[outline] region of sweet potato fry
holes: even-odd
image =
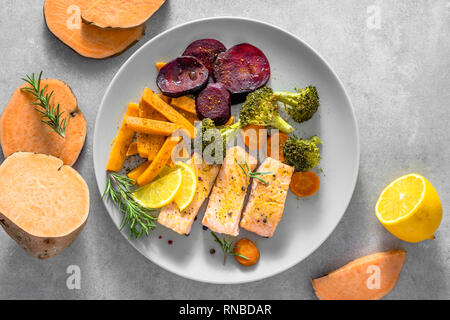
[[[144,172],[137,180],[139,186],[145,185],[152,181],[161,171],[166,165],[171,158],[172,151],[175,147],[181,140],[183,138],[179,137],[172,136],[167,138],[165,142],[155,158],[155,159],[147,168]]]
[[[145,88],[142,98],[147,103],[163,115],[170,121],[181,126],[186,129],[192,139],[195,135],[195,129],[191,122],[184,117],[178,112],[149,89]]]
[[[126,154],[126,157],[130,157],[130,156],[138,154],[137,142],[132,142],[129,147]]]
[[[138,145],[138,151],[140,156],[149,160],[153,160],[159,150],[162,146],[165,140],[165,137],[158,135],[153,135],[149,134],[139,133],[137,141]],[[139,114],[141,118],[145,118],[162,121],[168,121],[165,117],[149,105],[141,98],[139,106]]]
[[[175,132],[176,130],[181,129],[181,126],[173,123],[155,120],[137,117],[125,116],[124,120],[127,127],[136,132],[148,134],[153,134],[165,136],[168,136]]]
[[[190,113],[196,115],[196,104],[195,99],[192,98],[188,96],[183,96],[176,98],[172,98],[171,103],[172,106],[181,109]]]
[[[135,135],[135,131],[127,126],[124,119],[117,135],[114,142],[106,169],[109,171],[119,172],[122,168],[129,147],[132,142]],[[138,117],[139,109],[138,104],[130,103],[127,110],[124,118],[128,116]]]
[[[127,177],[135,181],[139,178],[139,176],[143,174],[150,164],[151,163],[150,161],[146,161],[128,173]]]

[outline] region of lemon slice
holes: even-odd
[[[180,211],[182,211],[187,208],[192,201],[196,193],[197,185],[197,176],[193,168],[186,164],[181,162],[177,162],[176,165],[181,168],[183,178],[182,184],[178,192],[173,199]]]
[[[160,208],[172,202],[175,196],[179,190],[182,184],[183,178],[182,169],[177,169],[170,172],[164,176],[139,189],[133,193],[133,198],[143,206],[148,208],[155,209]]]
[[[379,198],[375,209],[377,217],[386,229],[399,238],[405,241],[412,242],[419,242],[428,239],[434,239],[434,233],[439,226],[442,219],[442,206],[438,195],[432,184],[422,176],[417,174],[409,174],[397,179],[384,189]]]

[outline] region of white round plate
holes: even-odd
[[[203,38],[215,38],[221,41],[228,47],[245,42],[255,45],[265,53],[271,65],[272,75],[269,85],[277,90],[291,90],[311,84],[317,86],[321,101],[320,111],[311,120],[297,128],[296,135],[308,138],[316,134],[323,140],[321,168],[321,187],[317,195],[305,200],[298,199],[291,192],[287,199],[284,213],[273,238],[265,239],[241,229],[240,237],[252,238],[260,249],[261,257],[258,264],[249,268],[242,267],[231,257],[223,264],[222,253],[210,234],[201,228],[204,209],[199,212],[198,218],[194,223],[190,236],[181,236],[159,225],[147,238],[128,240],[137,250],[150,260],[165,269],[186,278],[213,283],[243,283],[263,279],[284,271],[300,262],[320,246],[332,232],[344,214],[352,195],[356,183],[359,165],[359,141],[356,119],[350,102],[340,81],[330,67],[312,48],[292,34],[269,24],[243,18],[221,17],[190,22],[169,30],[150,40],[132,55],[115,75],[104,96],[97,116],[94,137],[94,167],[99,190],[103,192],[106,180],[105,170],[111,146],[129,102],[138,102],[145,87],[157,91],[155,62],[172,60],[181,54],[192,41]],[[121,215],[112,203],[105,200],[105,205],[116,226],[120,225]],[[216,248],[216,253],[211,256],[209,248]],[[126,227],[122,233],[128,239]],[[240,106],[234,106],[233,111],[237,112]],[[172,240],[173,244],[169,245],[167,240]]]

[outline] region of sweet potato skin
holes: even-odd
[[[83,229],[87,221],[87,220],[78,228],[69,234],[61,237],[39,237],[28,233],[13,223],[4,215],[0,211],[0,224],[9,236],[17,242],[28,254],[41,260],[48,259],[62,252],[74,242]]]
[[[86,182],[75,170],[65,164],[59,159],[52,156],[27,152],[18,152],[7,158],[0,167],[0,224],[7,233],[12,238],[29,254],[39,259],[48,259],[62,252],[75,240],[85,226],[89,213],[89,191]],[[63,186],[68,188],[58,189],[59,194],[63,196],[68,205],[61,205],[62,202],[51,196],[59,187]],[[24,199],[16,198],[18,193],[23,194]],[[52,210],[46,210],[46,206],[52,206]],[[67,193],[74,196],[67,199]],[[37,169],[42,171],[34,176]],[[16,180],[21,182],[14,184]],[[48,180],[48,186],[44,182]]]
[[[41,122],[41,117],[31,104],[35,101],[30,94],[22,91],[21,89],[29,85],[24,84],[17,88],[3,112],[0,119],[0,140],[4,156],[7,157],[14,153],[19,151],[40,153],[47,154],[57,157],[63,160],[64,164],[73,165],[76,161],[83,147],[85,140],[87,127],[85,118],[78,106],[77,100],[69,86],[60,80],[52,79],[43,79],[41,83],[42,87],[48,85],[46,93],[54,92],[54,103],[60,103],[61,111],[64,111],[63,117],[68,117],[68,122],[65,139],[61,137],[45,124]]]

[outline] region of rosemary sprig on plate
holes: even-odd
[[[41,115],[41,121],[46,124],[50,127],[59,135],[65,139],[65,132],[67,125],[67,118],[62,118],[64,111],[60,111],[60,104],[56,105],[50,101],[53,96],[54,92],[44,93],[47,87],[47,84],[41,89],[41,84],[42,70],[36,80],[35,73],[30,74],[32,76],[26,75],[26,78],[21,78],[31,86],[23,88],[21,90],[29,93],[33,95],[37,102],[31,103],[34,107]]]
[[[121,230],[127,225],[129,226],[130,236],[133,236],[137,239],[141,238],[144,234],[148,236],[150,231],[156,227],[155,221],[158,219],[150,214],[153,210],[144,207],[133,198],[131,188],[133,186],[134,180],[116,173],[108,173],[106,186],[102,197],[106,196],[116,204],[123,215],[121,223]]]
[[[228,254],[235,255],[247,260],[251,260],[248,257],[244,256],[233,251],[234,247],[234,243],[233,241],[229,242],[224,238],[223,240],[220,240],[217,235],[213,232],[211,232],[211,234],[214,238],[215,242],[217,242],[221,247],[224,253],[224,264],[226,263],[226,259]]]
[[[253,178],[258,180],[263,183],[267,186],[268,184],[269,183],[260,177],[262,175],[274,174],[271,172],[252,172],[249,167],[247,162],[244,158],[244,161],[245,169],[242,164],[241,165],[235,157],[235,162],[237,163],[244,173],[248,179]]]

